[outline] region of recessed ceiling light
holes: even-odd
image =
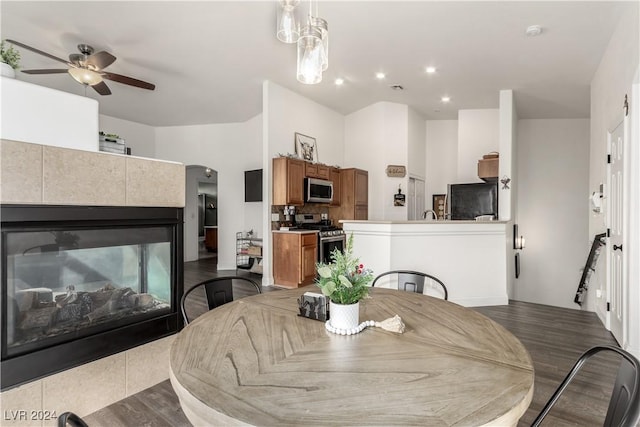
[[[344,83],[344,79],[340,78],[336,78],[335,80],[335,84],[339,86],[339,85],[343,85]]]
[[[526,35],[532,37],[540,35],[542,32],[542,27],[539,25],[532,25],[526,28]]]
[[[375,74],[376,78],[381,80],[385,78],[386,77],[385,73],[381,72],[378,72]]]
[[[426,68],[426,72],[429,74],[432,74],[436,72],[436,68],[431,66]]]
[[[443,96],[441,99],[442,102],[445,103],[450,102],[450,97],[448,96]]]

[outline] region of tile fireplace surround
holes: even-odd
[[[185,207],[185,168],[182,164],[125,156],[55,147],[14,141],[0,140],[0,200],[1,204],[143,207]],[[55,426],[58,421],[49,415],[70,411],[84,416],[162,381],[168,378],[168,351],[174,336],[170,336],[39,379],[1,393],[0,426]]]

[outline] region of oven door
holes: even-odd
[[[346,241],[346,237],[343,233],[342,235],[331,236],[325,237],[320,237],[319,240],[318,261],[325,263],[331,263],[331,253],[336,249],[344,252]]]

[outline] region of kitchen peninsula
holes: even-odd
[[[507,289],[510,276],[510,221],[367,221],[345,220],[341,222],[346,235],[354,234],[354,252],[366,268],[372,269],[375,276],[389,270],[404,269],[421,271],[436,276],[444,282],[449,292],[449,300],[464,306],[504,305],[508,303],[508,294]]]

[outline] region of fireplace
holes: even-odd
[[[178,304],[182,291],[183,223],[183,208],[159,207],[115,207],[2,205],[1,230],[2,289],[1,300],[2,315],[1,344],[2,371],[1,386],[2,390],[137,346],[174,333],[181,327]]]

